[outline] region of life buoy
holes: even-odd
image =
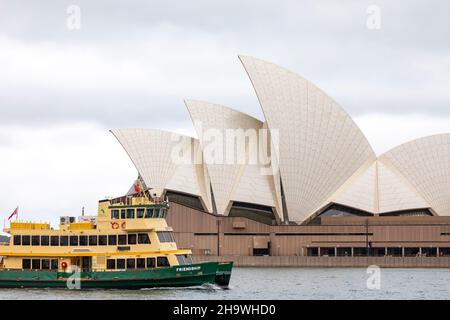
[[[119,224],[116,222],[112,222],[112,229],[118,229],[119,228]]]
[[[124,229],[125,229],[126,225],[126,222],[124,222],[121,224],[121,228]]]
[[[66,269],[67,268],[67,264],[64,260],[61,264],[62,269]]]

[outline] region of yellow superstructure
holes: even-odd
[[[10,227],[3,230],[11,235],[9,245],[0,247],[0,254],[3,258],[1,268],[5,269],[73,271],[77,267],[82,271],[98,271],[140,269],[174,266],[185,264],[190,260],[191,250],[178,250],[172,235],[172,229],[167,225],[165,217],[170,206],[165,202],[155,202],[142,195],[136,195],[99,201],[97,216],[65,217],[61,217],[59,229],[52,229],[48,223],[11,222]]]
[[[10,229],[13,230],[46,230],[50,229],[50,224],[48,223],[40,223],[20,222],[11,222],[10,225]]]

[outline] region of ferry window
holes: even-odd
[[[147,260],[147,268],[155,268],[156,264],[155,263],[156,259],[154,258],[149,258],[145,259]]]
[[[42,269],[47,270],[51,269],[50,268],[50,260],[48,259],[42,259]]]
[[[135,210],[133,209],[127,209],[127,219],[133,219],[135,216]]]
[[[138,208],[137,211],[137,218],[143,218],[144,216],[145,209],[143,208]]]
[[[147,233],[139,233],[138,236],[138,243],[141,244],[149,244],[151,243],[149,237]]]
[[[157,235],[160,242],[166,242],[166,238],[165,233],[167,232],[157,232]]]
[[[107,259],[107,261],[106,268],[111,270],[112,269],[116,269],[116,260],[114,259]]]
[[[134,258],[130,258],[126,260],[127,266],[126,264],[127,269],[135,269],[135,265],[136,261]]]
[[[125,219],[126,217],[126,210],[125,209],[121,209],[121,219]]]
[[[137,239],[137,235],[135,234],[129,234],[128,237],[128,243],[129,245],[133,245],[136,244]]]
[[[78,236],[70,236],[70,246],[78,246]]]
[[[57,236],[51,236],[51,246],[59,246],[59,237]]]
[[[136,261],[136,267],[139,269],[145,269],[145,259],[143,258],[137,258]]]
[[[41,269],[41,263],[40,259],[32,259],[32,269]]]
[[[170,265],[168,260],[167,257],[157,257],[157,266],[160,267],[169,267]]]
[[[98,242],[97,236],[95,235],[90,235],[89,238],[89,245],[92,246],[96,246]]]
[[[35,246],[39,246],[40,244],[40,236],[37,236],[33,235],[31,239],[32,245]]]
[[[125,269],[125,259],[117,259],[117,269]]]
[[[82,246],[87,246],[88,244],[88,236],[86,235],[80,235],[79,238],[79,245]]]
[[[14,235],[13,240],[13,244],[16,245],[21,245],[21,235]]]
[[[118,209],[114,209],[112,210],[111,211],[111,219],[119,219],[120,217],[120,211]]]
[[[105,235],[100,235],[98,241],[99,245],[107,245],[107,236]]]
[[[146,209],[145,218],[151,218],[153,213],[153,208],[148,208]]]
[[[51,270],[57,270],[58,268],[58,260],[56,259],[51,259]]]
[[[49,236],[41,236],[41,237],[40,241],[42,246],[48,246],[49,244]]]
[[[30,269],[31,267],[31,259],[22,259],[22,269]]]
[[[185,256],[183,255],[176,255],[177,260],[180,266],[183,265],[187,264],[185,262]]]
[[[30,236],[28,235],[24,236],[22,236],[22,245],[30,245]]]
[[[176,255],[179,265],[188,265],[192,264],[191,258],[187,255]]]
[[[118,235],[118,244],[121,245],[126,245],[127,243],[127,235]]]
[[[154,208],[153,217],[154,218],[158,218],[159,216],[159,210],[161,209],[157,208]]]
[[[68,236],[60,236],[60,246],[68,246],[68,242],[69,242]]]
[[[174,240],[171,232],[163,231],[161,232],[157,232],[158,238],[160,242],[174,242]]]
[[[108,235],[108,245],[117,245],[117,236],[115,235]]]

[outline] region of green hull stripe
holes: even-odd
[[[160,268],[145,270],[110,271],[94,272],[81,272],[78,276],[71,273],[66,273],[46,271],[36,271],[6,270],[0,271],[0,287],[67,287],[68,279],[72,284],[75,280],[79,280],[81,288],[131,288],[191,286],[200,285],[206,283],[216,283],[223,286],[227,286],[231,276],[232,263],[223,263],[210,262],[183,266],[177,266],[166,268]]]

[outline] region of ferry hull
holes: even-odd
[[[66,273],[46,271],[20,271],[4,270],[0,271],[0,288],[53,288],[86,289],[94,288],[103,289],[137,289],[157,287],[182,287],[197,286],[205,284],[216,284],[223,287],[227,287],[231,276],[232,263],[225,263],[209,262],[205,263],[146,270],[137,270],[98,272]]]

